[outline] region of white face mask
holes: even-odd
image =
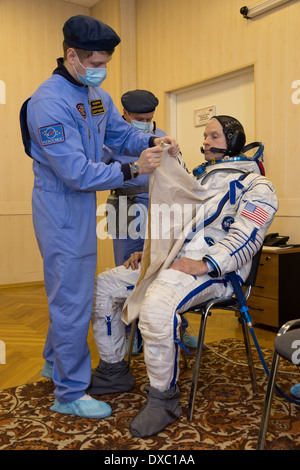
[[[152,131],[153,125],[152,126],[152,121],[148,122],[143,122],[131,120],[131,125],[137,129],[138,129],[144,133],[148,133]]]
[[[105,79],[107,75],[107,68],[87,68],[82,65],[77,55],[78,62],[86,71],[86,76],[84,77],[79,74],[76,70],[74,66],[73,66],[77,76],[80,81],[85,85],[93,87],[99,87]]]

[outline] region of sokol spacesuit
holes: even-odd
[[[196,171],[197,181],[174,162],[163,160],[159,169],[155,173],[165,171],[169,174],[184,178],[184,187],[188,177],[192,181],[193,194],[201,212],[201,230],[194,229],[193,236],[187,237],[176,256],[174,261],[186,258],[191,264],[195,260],[202,260],[207,268],[202,275],[192,274],[173,268],[160,270],[145,291],[139,306],[139,326],[144,342],[144,356],[150,383],[147,405],[137,415],[130,426],[133,435],[143,437],[155,434],[179,417],[181,412],[179,404],[180,395],[176,383],[178,375],[179,350],[176,346],[179,337],[180,313],[210,298],[232,295],[233,289],[225,274],[236,270],[242,283],[246,279],[250,270],[252,258],[260,248],[278,207],[277,197],[273,186],[261,173],[260,163],[240,153],[245,143],[244,131],[240,123],[233,118],[219,115],[211,121],[215,126],[209,133],[213,136],[216,129],[226,137],[227,148],[219,160],[211,160]],[[102,363],[95,372],[90,393],[106,393],[102,380],[104,370],[121,363],[125,353],[124,325],[120,317],[125,299],[134,297],[134,287],[139,277],[139,272],[122,266],[98,275],[96,279],[93,320],[94,336]],[[126,390],[134,385],[129,370],[120,390]],[[151,190],[151,203],[159,200],[159,186],[154,184]],[[206,157],[212,154],[213,141],[205,146]],[[170,201],[176,202],[176,194],[170,186]],[[110,391],[117,391],[118,386]]]

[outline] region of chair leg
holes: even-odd
[[[128,366],[130,366],[134,341],[137,325],[137,320],[132,321],[131,330],[130,336],[128,348],[127,361]]]
[[[246,324],[242,317],[241,318],[242,329],[243,333],[245,346],[247,358],[250,374],[252,386],[253,391],[254,395],[257,395],[257,385],[255,371],[253,362],[253,358],[251,348],[249,337],[249,332]]]
[[[263,409],[257,446],[257,450],[263,450],[264,448],[265,441],[269,420],[271,407],[274,391],[276,378],[280,359],[280,356],[274,350],[272,361],[268,382],[266,394]]]
[[[190,421],[192,421],[193,414],[198,383],[199,373],[202,355],[204,340],[207,318],[209,311],[204,311],[202,315],[199,332],[197,347],[195,361],[195,365],[194,365],[192,382],[188,407],[187,416]]]
[[[187,368],[188,364],[187,359],[187,354],[184,348],[181,348],[181,352],[183,356],[184,364],[184,368]],[[180,327],[180,340],[182,344],[183,342],[183,334],[181,326]]]

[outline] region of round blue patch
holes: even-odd
[[[234,218],[230,216],[228,216],[224,218],[222,222],[222,227],[224,231],[228,232],[230,228],[230,227],[234,221]]]
[[[208,246],[211,246],[215,244],[215,242],[212,237],[204,237],[205,240]]]

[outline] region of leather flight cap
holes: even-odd
[[[63,27],[63,31],[65,42],[68,46],[91,51],[106,51],[114,49],[119,44],[121,40],[120,38],[112,28],[104,23],[92,17],[84,15],[78,15],[70,18],[66,21]]]

